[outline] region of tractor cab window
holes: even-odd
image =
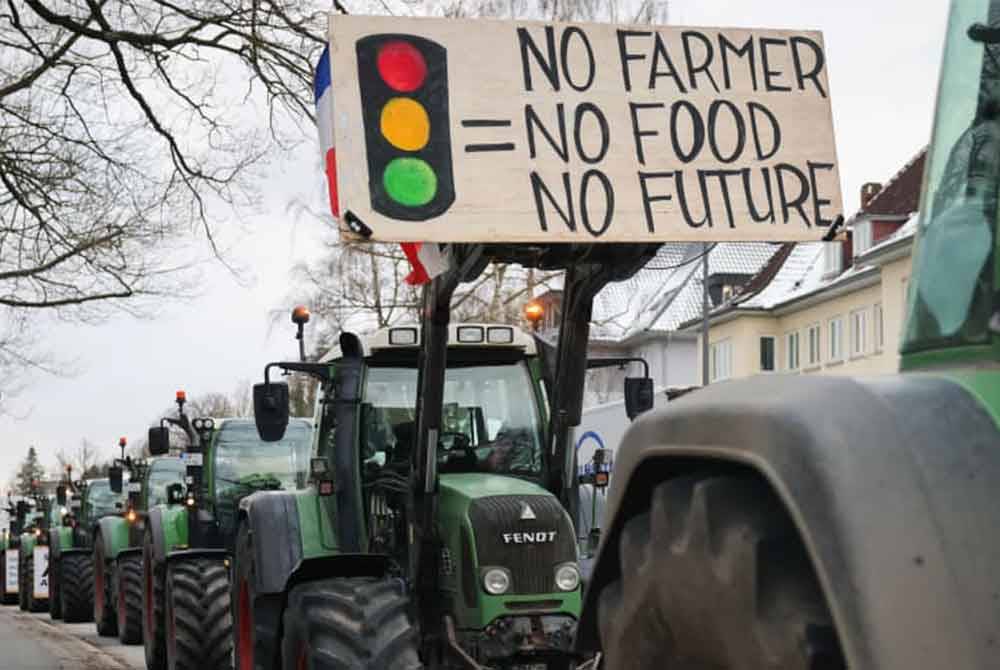
[[[95,480],[90,482],[87,492],[87,503],[89,508],[88,513],[89,518],[95,520],[107,515],[113,514],[119,511],[116,506],[116,503],[124,503],[124,494],[118,494],[112,491],[108,480]]]
[[[438,448],[438,472],[490,472],[536,476],[542,472],[541,426],[537,415],[532,381],[523,361],[509,364],[454,367],[446,370],[442,422]],[[407,463],[415,441],[415,413],[418,371],[414,368],[390,367],[369,367],[362,409],[362,442],[365,459],[379,463]]]
[[[263,442],[259,437],[253,420],[228,420],[223,424],[216,441],[214,466],[215,494],[217,498],[242,498],[257,490],[295,490],[305,488],[307,481],[312,442],[312,427],[309,421],[292,419],[282,439],[276,442]]]
[[[996,238],[1000,181],[1000,0],[953,0],[938,95],[932,142],[928,155],[917,245],[914,258],[914,278],[908,298],[909,318],[901,349],[905,352],[950,345],[989,344],[992,327],[1000,333],[1000,305],[996,281]]]
[[[166,488],[171,484],[178,483],[183,484],[186,470],[184,462],[177,458],[164,458],[155,461],[151,464],[147,482],[148,498],[150,507],[160,504],[167,504]]]

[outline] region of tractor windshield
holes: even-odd
[[[220,429],[215,448],[214,475],[217,498],[241,498],[257,490],[279,489],[292,490],[305,488],[312,445],[312,425],[309,421],[292,419],[282,439],[276,442],[264,442],[259,438],[253,419],[226,420]]]
[[[446,370],[442,424],[438,448],[438,472],[491,472],[537,476],[542,472],[541,429],[533,393],[533,385],[525,364],[519,363],[456,367]],[[402,461],[408,458],[413,445],[418,371],[414,368],[388,367],[371,367],[368,372],[362,411],[362,433],[366,459]]]
[[[88,485],[87,494],[87,504],[89,508],[89,518],[96,520],[100,518],[117,512],[116,503],[123,502],[124,498],[123,494],[117,494],[112,491],[108,480],[93,480]]]
[[[150,507],[167,503],[167,496],[166,489],[170,484],[177,483],[183,484],[186,468],[184,462],[178,458],[164,458],[153,461],[151,465],[148,477],[148,498]]]
[[[905,353],[943,346],[989,344],[992,331],[1000,332],[1000,301],[997,296],[996,239],[1000,177],[1000,0],[953,0],[939,90],[932,142],[928,158],[912,284],[908,297],[909,318],[901,347]]]

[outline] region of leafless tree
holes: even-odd
[[[96,475],[100,470],[101,464],[119,456],[117,449],[101,449],[84,437],[80,444],[74,451],[70,452],[63,448],[57,449],[56,456],[58,467],[58,476],[62,476],[68,466],[72,467],[74,479]]]
[[[24,310],[57,309],[61,318],[93,320],[116,308],[140,312],[150,303],[135,298],[157,299],[191,291],[190,274],[179,274],[193,258],[192,239],[203,238],[217,257],[224,259],[225,249],[216,236],[217,223],[228,211],[254,207],[253,168],[269,155],[308,135],[301,126],[310,126],[312,66],[323,42],[324,11],[301,0],[201,0],[197,3],[168,0],[2,0],[0,6],[0,306],[22,320]],[[0,368],[38,366],[44,361],[0,331]],[[27,323],[20,321],[14,335],[23,338]]]

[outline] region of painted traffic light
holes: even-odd
[[[455,199],[448,103],[446,51],[441,45],[421,37],[398,34],[381,34],[364,37],[356,43],[372,210],[391,218],[410,221],[427,220],[446,212]]]

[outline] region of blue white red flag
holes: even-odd
[[[328,189],[330,208],[334,217],[340,217],[337,183],[333,95],[332,84],[332,74],[329,51],[327,46],[323,51],[316,68],[314,83],[314,90],[316,109],[316,120],[319,137],[319,143],[324,163]],[[445,271],[448,266],[448,259],[439,244],[415,242],[400,243],[403,250],[413,270],[404,280],[413,285],[427,284],[435,276]]]

